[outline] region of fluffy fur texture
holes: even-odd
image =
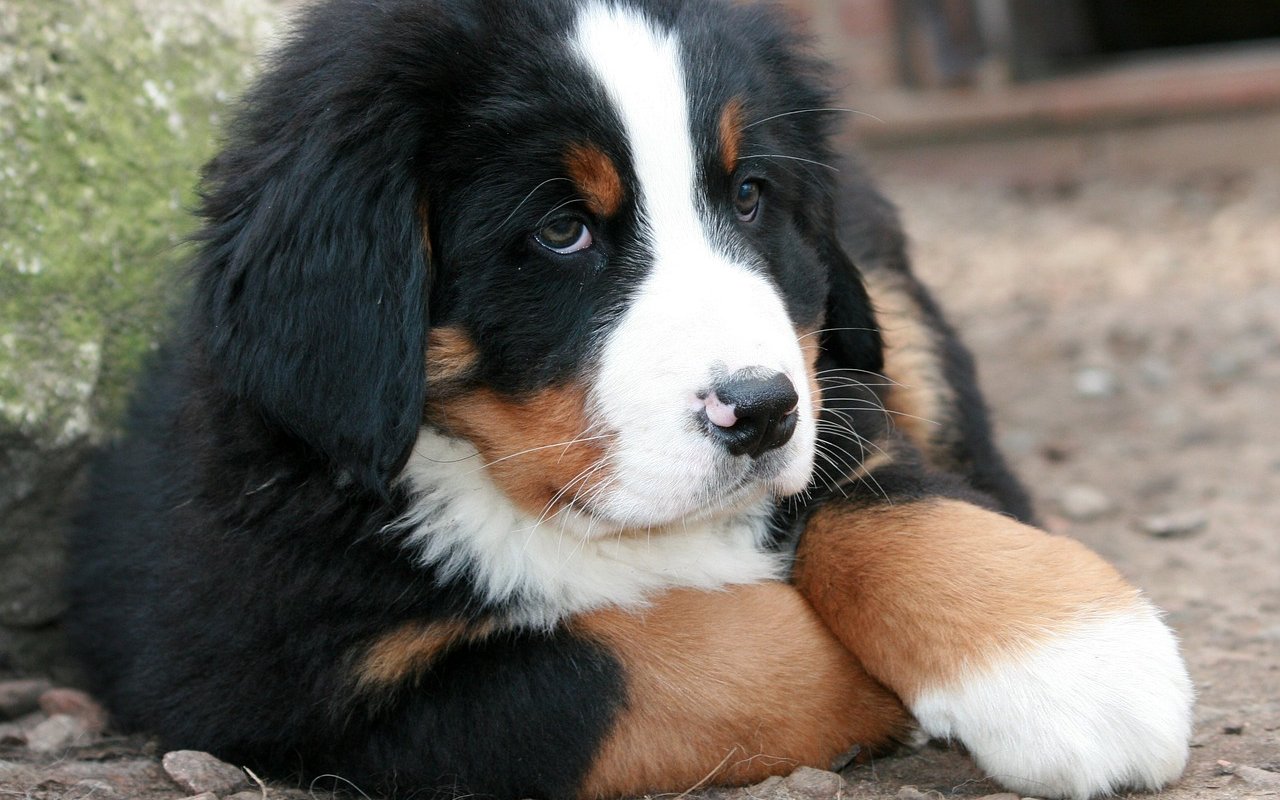
[[[817,70],[770,13],[733,4],[647,0],[330,0],[308,10],[246,98],[221,154],[207,166],[191,301],[141,389],[126,437],[102,456],[72,549],[70,634],[117,725],[157,733],[168,747],[201,748],[280,777],[337,773],[365,791],[404,796],[599,797],[684,790],[700,779],[749,782],[805,764],[827,767],[856,744],[875,749],[910,735],[912,710],[929,733],[959,738],[997,778],[1041,796],[1081,796],[1172,780],[1184,758],[1189,694],[1175,645],[1155,613],[1084,548],[1041,547],[1034,563],[1078,578],[1030,583],[1016,542],[1037,541],[1026,496],[994,448],[970,358],[909,269],[893,209],[852,165],[838,174],[826,139],[833,116]],[[1085,599],[1130,612],[1080,625]],[[931,564],[949,580],[913,575],[914,564]]]

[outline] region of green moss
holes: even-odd
[[[233,0],[172,0],[161,5],[150,0],[7,0],[0,8],[0,422],[33,434],[62,432],[73,416],[87,413],[109,426],[118,419],[137,365],[156,340],[177,287],[199,166],[212,154],[229,99],[244,85],[271,13]]]

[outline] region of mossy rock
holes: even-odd
[[[0,7],[0,670],[24,671],[46,667],[48,647],[37,633],[55,625],[61,606],[57,590],[62,535],[88,453],[117,429],[141,360],[155,347],[181,283],[199,167],[215,151],[220,124],[255,67],[255,53],[267,43],[281,8],[264,0],[7,0]]]

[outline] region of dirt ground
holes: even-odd
[[[1164,610],[1180,637],[1198,690],[1197,726],[1190,765],[1181,781],[1161,794],[1167,800],[1280,796],[1280,753],[1280,402],[1280,173],[1252,172],[1134,180],[1094,180],[1039,189],[958,186],[917,180],[887,180],[887,189],[903,209],[920,273],[937,291],[977,356],[1003,446],[1032,489],[1049,528],[1078,537],[1113,561]],[[0,737],[0,798],[183,797],[140,741],[119,739],[36,757],[16,740]],[[958,752],[931,747],[850,769],[827,796],[918,799],[908,785],[937,799],[998,793]],[[791,797],[777,791],[745,791],[737,797]]]

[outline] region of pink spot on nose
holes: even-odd
[[[707,397],[705,402],[708,419],[714,424],[720,427],[727,428],[734,426],[737,421],[734,404],[725,404],[719,399],[715,392],[711,392]]]

